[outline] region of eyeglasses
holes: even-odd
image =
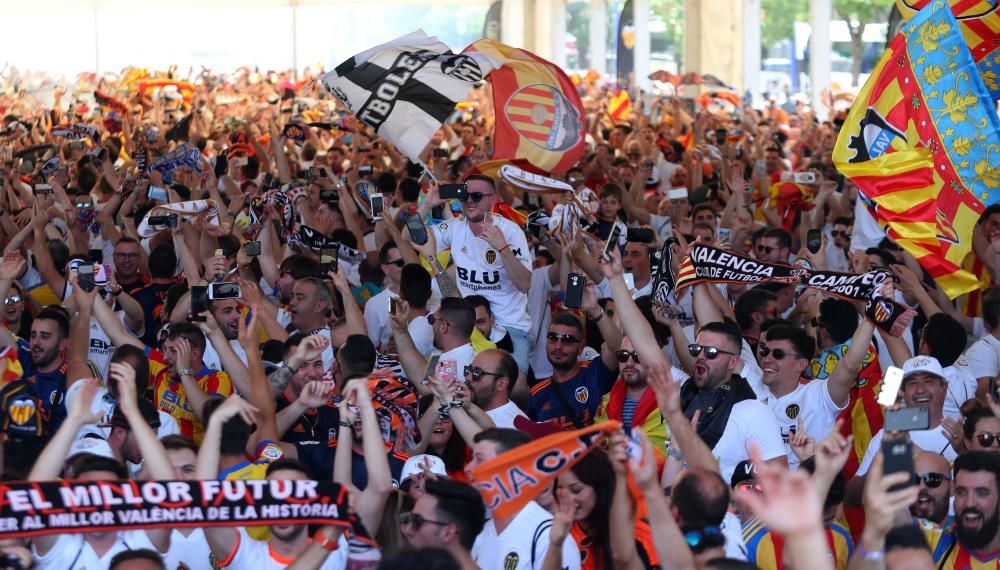
[[[558,342],[562,342],[564,344],[576,344],[580,342],[580,339],[568,334],[563,334],[551,332],[546,335],[547,341],[554,343]]]
[[[402,513],[399,518],[401,526],[412,526],[415,531],[419,531],[422,526],[426,523],[429,523],[441,526],[446,526],[452,523],[437,521],[428,519],[417,513],[407,512],[409,513]]]
[[[618,362],[623,364],[627,362],[631,357],[638,365],[640,362],[637,352],[633,351],[623,350],[617,350],[616,354]]]
[[[117,252],[113,254],[116,259],[137,259],[142,255],[139,253],[133,253]]]
[[[401,268],[405,265],[405,261],[402,259],[396,259],[398,260],[388,261],[383,264],[386,265],[393,265],[399,268]]]
[[[478,381],[485,375],[493,376],[498,378],[503,376],[503,374],[486,371],[481,368],[476,366],[466,365],[464,368],[464,375],[471,378],[474,381]]]
[[[792,356],[791,352],[787,352],[780,348],[770,349],[764,345],[760,345],[758,349],[758,353],[761,358],[765,358],[772,354],[775,360],[781,360],[788,356]]]
[[[429,314],[426,316],[428,324],[433,325],[437,322],[442,322],[450,325],[450,323],[439,317],[437,317],[433,314]]]
[[[732,352],[709,346],[703,346],[697,343],[693,343],[688,346],[689,353],[693,357],[698,357],[703,351],[707,360],[714,360],[722,353],[723,353],[735,356],[738,354]]]
[[[484,197],[494,195],[491,193],[471,192],[464,195],[459,201],[466,202],[470,200],[474,203],[478,203],[482,201]]]
[[[921,481],[929,488],[937,488],[941,486],[943,482],[951,479],[944,474],[933,472],[927,472],[923,473],[914,473],[914,484],[918,486]]]
[[[22,299],[20,295],[15,294],[10,296],[5,299],[5,304],[7,305],[21,303]]]
[[[999,448],[1000,446],[1000,433],[995,434],[987,432],[978,432],[974,434],[977,439],[982,447],[992,447],[995,442]]]

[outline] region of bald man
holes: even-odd
[[[939,525],[943,526],[949,513],[949,503],[952,489],[951,468],[946,459],[938,453],[921,452],[914,457],[915,472],[919,480],[919,494],[916,503],[910,506],[911,514],[915,517],[925,519]]]

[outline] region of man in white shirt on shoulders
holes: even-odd
[[[533,500],[514,515],[503,519],[490,518],[472,546],[472,557],[481,568],[512,570],[540,570],[549,548],[550,530],[552,523],[552,515]],[[465,470],[471,482],[473,468],[505,452],[532,441],[532,437],[521,431],[506,429],[492,428],[476,434],[472,450],[473,456]],[[581,568],[580,552],[575,540],[566,540],[562,547],[562,569],[567,570],[577,570]]]
[[[472,390],[474,403],[484,410],[498,428],[516,429],[514,424],[515,418],[527,415],[509,398],[518,377],[517,364],[508,352],[496,348],[480,352],[464,370],[464,378]]]
[[[920,354],[936,358],[942,367],[948,390],[943,409],[944,416],[959,421],[961,417],[960,407],[968,400],[976,398],[977,382],[962,356],[967,344],[967,335],[964,326],[952,316],[944,313],[937,313],[930,316],[921,331],[917,348]]]
[[[965,359],[970,373],[976,378],[978,395],[988,395],[991,381],[1000,374],[1000,287],[992,287],[983,293],[982,303],[983,321],[989,333],[971,345],[965,353]]]

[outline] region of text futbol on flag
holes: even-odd
[[[498,64],[485,54],[467,53],[455,54],[444,43],[420,30],[365,51],[345,61],[321,78],[324,86],[362,122],[376,131],[378,135],[390,141],[412,160],[417,161],[421,152],[458,103],[464,100],[473,86],[484,79]]]

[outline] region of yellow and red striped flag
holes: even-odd
[[[491,159],[524,159],[536,167],[550,173],[563,173],[579,160],[585,148],[586,122],[579,94],[570,79],[559,67],[529,52],[487,39],[481,39],[466,48],[463,53],[479,52],[501,62],[501,66],[493,70],[488,77],[492,90],[495,112],[494,150]]]
[[[632,111],[632,107],[631,100],[626,90],[619,90],[616,94],[611,97],[608,102],[607,113],[615,124],[627,122]]]
[[[886,234],[915,257],[951,299],[980,287],[977,278],[961,267],[972,246],[972,232],[983,208],[1000,200],[1000,119],[950,8],[944,0],[933,0],[900,29],[855,101],[840,133],[833,156],[837,168],[857,185],[859,199]]]

